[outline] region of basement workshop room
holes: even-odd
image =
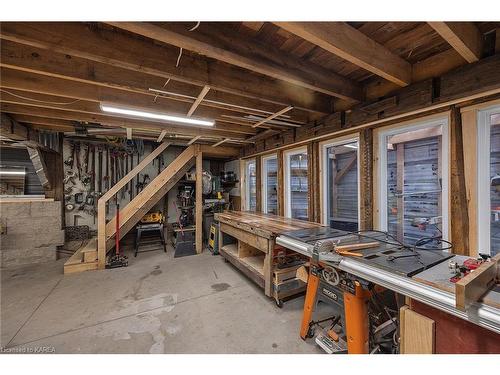
[[[323,361],[327,354],[385,354],[389,362],[399,354],[500,354],[500,21],[359,21],[354,13],[349,20],[320,21],[210,21],[105,20],[5,21],[0,24],[0,106],[1,354],[311,354]]]

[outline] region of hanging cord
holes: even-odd
[[[4,92],[12,96],[25,100],[37,102],[46,104],[63,105],[70,105],[75,103],[81,101],[81,99],[77,99],[73,101],[69,102],[59,102],[45,101],[31,98],[22,96],[9,91],[2,88],[0,88],[0,91]]]
[[[190,31],[190,32],[195,30],[199,27],[201,22],[199,21],[198,21],[195,26],[188,30]]]

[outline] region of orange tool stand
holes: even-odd
[[[369,354],[369,328],[368,303],[371,293],[365,289],[356,281],[354,294],[346,291],[343,292],[344,300],[345,327],[343,327],[346,335],[348,352],[350,354]],[[315,306],[320,279],[321,263],[311,263],[309,274],[302,321],[300,335],[302,339],[306,339]]]

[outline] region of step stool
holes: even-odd
[[[166,248],[166,244],[164,236],[164,227],[163,223],[154,223],[150,224],[140,224],[136,226],[135,250],[134,257],[136,257],[139,252],[139,246],[140,246],[142,237],[144,233],[150,233],[155,232],[159,235],[162,246],[165,253],[167,252]],[[145,250],[140,252],[144,252],[160,250],[161,249],[155,249],[151,250]]]

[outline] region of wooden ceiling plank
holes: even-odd
[[[198,96],[195,101],[190,108],[187,114],[188,117],[190,117],[198,107],[201,103],[205,97],[208,93],[210,89],[211,88],[207,85],[203,87],[203,88]]]
[[[396,55],[386,48],[356,29],[345,23],[339,22],[277,22],[277,25],[330,52],[364,69],[382,77],[401,86],[405,86],[411,83],[411,65],[405,60]]]
[[[251,126],[254,128],[258,127],[275,118],[293,109],[292,105],[287,107],[271,115],[266,118],[259,121],[253,125]]]
[[[444,39],[469,63],[476,62],[481,58],[482,46],[482,36],[478,28],[471,22],[428,22],[429,25]]]
[[[296,85],[278,83],[263,76],[251,73],[244,74],[234,67],[209,60],[193,54],[184,54],[180,65],[176,67],[178,52],[177,47],[156,45],[112,30],[100,29],[81,23],[57,22],[10,22],[0,24],[0,38],[6,40],[48,50],[71,57],[76,57],[129,70],[187,83],[201,87],[208,85],[213,89],[232,94],[281,105],[293,105],[306,111],[328,113],[331,106],[330,98],[306,89],[297,89]]]
[[[199,37],[199,33],[181,32],[175,23],[168,24],[163,27],[154,24],[142,22],[109,22],[115,27],[194,52],[233,65],[302,87],[336,97],[363,100],[362,88],[354,82],[332,72],[324,70],[316,66],[314,70],[310,69],[311,64],[306,64],[290,55],[281,56],[272,49],[249,40],[238,39],[235,35],[231,35],[231,42],[243,45],[241,49],[228,48],[226,43],[222,43],[209,35],[204,35],[203,40]],[[286,60],[286,63],[280,63],[279,60]],[[224,38],[223,34],[218,37]],[[176,31],[170,29],[169,25]]]

